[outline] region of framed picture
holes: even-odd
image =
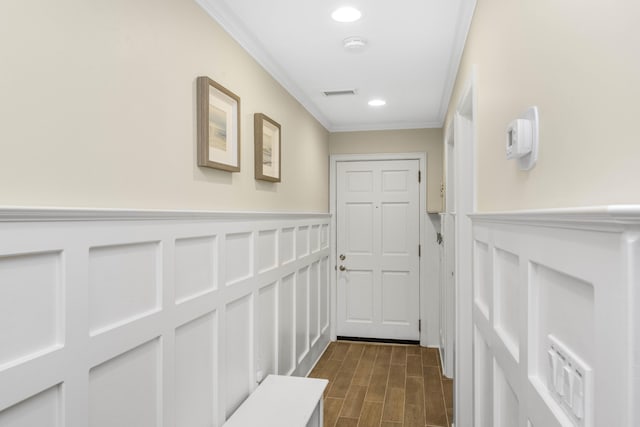
[[[197,128],[198,150],[198,165],[233,172],[240,171],[240,98],[236,95],[216,82],[205,76],[197,77]]]
[[[281,182],[281,128],[279,124],[262,113],[255,113],[254,118],[255,168],[255,179],[273,182]]]

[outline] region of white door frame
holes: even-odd
[[[425,226],[427,184],[427,152],[417,152],[415,153],[390,153],[368,154],[344,154],[330,155],[330,185],[329,189],[331,222],[330,289],[331,313],[331,340],[336,340],[337,312],[337,266],[336,262],[337,244],[336,203],[337,191],[337,162],[360,161],[410,160],[418,160],[422,178],[419,189],[419,239],[423,255],[426,253],[425,236],[424,238]],[[420,335],[420,344],[426,346],[427,326],[425,322],[427,317],[425,312],[428,304],[423,300],[427,296],[425,278],[425,256],[420,257],[419,264],[420,319],[423,320]]]
[[[455,320],[454,417],[456,426],[473,426],[473,397],[474,378],[473,355],[473,287],[472,283],[473,271],[472,223],[468,215],[476,212],[476,135],[477,112],[476,77],[475,66],[471,72],[471,77],[455,107],[454,122],[455,143],[454,148],[456,180],[455,185],[456,238],[455,257]]]
[[[455,192],[451,193],[455,188],[455,156],[453,151],[455,147],[455,120],[451,120],[446,129],[443,143],[444,177],[445,182],[444,191],[444,201],[443,212],[440,217],[442,234],[444,238],[443,249],[441,253],[441,270],[439,288],[440,317],[439,334],[440,353],[444,375],[448,377],[454,377],[454,351],[455,329],[455,291],[454,286],[455,276],[452,281],[449,275],[455,263],[455,259],[449,259],[450,249],[448,240],[453,235],[452,243],[455,243],[455,230],[450,230],[449,225],[451,220],[450,215],[455,215]]]

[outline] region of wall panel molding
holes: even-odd
[[[186,210],[150,210],[76,208],[36,207],[1,207],[0,212],[0,222],[55,221],[141,221],[156,220],[199,220],[222,221],[240,221],[281,220],[285,219],[296,220],[330,218],[330,214],[320,213],[292,212],[262,212],[228,211]]]
[[[640,206],[609,206],[588,208],[476,214],[472,215],[474,248],[474,302],[473,319],[475,334],[473,358],[475,373],[474,399],[475,403],[474,426],[559,426],[593,427],[602,425],[631,426],[640,425],[637,401],[640,391],[640,343],[637,320],[640,316],[640,264],[638,254],[640,227]],[[549,353],[551,336],[591,369],[593,382],[591,393],[592,404],[587,406],[583,416],[576,416],[571,406],[563,402],[552,381]],[[494,374],[480,372],[490,366]]]
[[[585,230],[595,230],[624,231],[630,227],[640,226],[640,205],[608,205],[591,207],[530,210],[507,212],[500,212],[478,213],[469,215],[475,222],[505,224],[513,224],[560,228],[567,228]]]
[[[2,424],[33,410],[29,424],[77,427],[111,425],[114,419],[136,420],[137,425],[186,425],[190,423],[220,426],[257,385],[258,379],[272,373],[306,375],[329,343],[329,214],[283,213],[10,208],[0,208],[0,418]],[[298,289],[305,289],[305,295],[297,295]]]

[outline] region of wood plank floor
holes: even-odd
[[[453,403],[452,395],[453,381],[442,376],[438,350],[411,346],[345,342],[332,342],[309,375],[311,377],[328,379],[329,383],[324,396],[324,427],[449,427],[452,421]]]

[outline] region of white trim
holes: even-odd
[[[442,128],[442,122],[438,121],[436,122],[379,122],[371,124],[358,124],[339,126],[331,126],[328,131],[336,133],[339,132],[362,131],[383,130],[421,129],[428,128]]]
[[[386,153],[364,154],[335,154],[330,156],[330,162],[333,167],[335,162],[350,161],[373,161],[396,160],[426,160],[426,152],[412,152],[408,153]]]
[[[466,0],[461,3],[459,12],[455,38],[452,49],[452,55],[450,59],[447,79],[444,86],[442,97],[440,102],[439,119],[440,127],[443,127],[448,110],[463,54],[466,42],[470,29],[477,1],[478,0]]]
[[[304,377],[309,377],[309,376],[320,360],[324,354],[327,350],[331,342],[332,341],[328,341],[324,348],[320,353],[316,360],[315,361],[308,370]]]
[[[455,257],[455,333],[454,376],[456,380],[454,392],[454,416],[458,425],[469,426],[473,424],[473,336],[472,239],[472,224],[469,215],[476,211],[476,156],[475,151],[477,110],[476,101],[475,67],[472,67],[470,78],[456,105],[454,121],[455,145],[454,151],[456,179],[455,190],[456,234]]]
[[[372,124],[360,124],[345,126],[334,126],[299,86],[295,84],[283,68],[268,54],[260,41],[253,36],[243,23],[230,9],[224,2],[216,0],[194,0],[243,48],[317,120],[330,132],[362,131],[367,130],[387,130],[429,128],[442,128],[454,87],[477,0],[463,0],[460,5],[456,27],[456,31],[449,60],[447,75],[442,93],[438,115],[438,120],[427,122],[395,122]]]
[[[115,221],[177,220],[223,220],[244,221],[294,219],[307,219],[329,217],[329,213],[259,212],[207,211],[203,210],[162,210],[140,209],[107,209],[85,208],[41,207],[28,207],[0,206],[0,222],[26,222],[33,221],[37,222],[52,221],[102,221],[106,220]]]
[[[448,200],[451,199],[447,195],[449,184],[447,181],[449,174],[448,168],[449,166],[449,162],[448,155],[449,157],[448,145],[455,146],[455,141],[454,120],[451,120],[446,128],[443,143],[443,161],[444,169],[443,173],[445,185],[443,197],[444,197],[442,209],[443,213],[455,214],[455,207],[454,200]],[[455,191],[455,184],[454,189]]]
[[[241,384],[246,396],[254,389],[257,370],[304,375],[329,342],[329,331],[317,341],[304,360],[297,359],[296,333],[316,333],[309,323],[297,325],[296,312],[315,313],[329,304],[327,293],[310,292],[305,301],[296,299],[296,279],[290,277],[304,268],[318,274],[318,286],[327,289],[329,265],[328,214],[307,214],[297,217],[285,214],[229,213],[193,211],[139,211],[129,210],[0,208],[0,257],[3,263],[3,279],[20,282],[25,291],[19,291],[0,307],[19,306],[19,312],[48,314],[45,319],[16,317],[20,333],[9,338],[9,347],[15,348],[0,371],[0,412],[54,387],[46,401],[53,403],[63,394],[67,413],[74,414],[72,425],[85,425],[89,370],[137,348],[146,346],[145,354],[156,364],[153,375],[144,375],[144,380],[159,379],[147,388],[158,396],[174,396],[179,388],[176,382],[178,328],[205,317],[202,332],[207,334],[207,375],[217,380],[206,385],[212,396],[205,407],[217,427],[225,423],[230,382]],[[176,425],[176,401],[169,399],[164,402],[162,414],[146,419],[152,410],[144,410],[146,423]],[[297,234],[305,233],[309,251],[296,251]],[[108,316],[88,316],[94,307],[107,306]],[[257,352],[266,337],[269,357],[261,360]],[[104,272],[115,267],[127,273],[106,279]],[[269,335],[262,334],[261,313],[267,314]],[[120,305],[123,296],[132,295],[136,304]],[[284,343],[276,331],[284,327],[288,335]],[[260,236],[266,230],[271,236],[262,246]],[[37,302],[30,297],[34,288],[42,296]],[[228,244],[235,235],[243,240],[241,244]],[[108,264],[98,260],[105,253],[110,254]],[[232,303],[242,307],[233,313],[229,309]],[[283,230],[297,230],[282,239]],[[91,290],[104,289],[101,298]],[[38,343],[38,347],[26,347],[23,343]],[[283,287],[284,277],[294,281]],[[267,299],[262,299],[261,294],[268,289]],[[194,286],[184,284],[192,281],[199,283]],[[136,403],[127,402],[127,409]]]
[[[450,122],[446,129],[445,130],[444,140],[444,144],[454,145],[455,141],[454,139],[455,135],[454,130],[454,125],[453,121],[450,121]]]
[[[419,237],[421,248],[426,248],[425,235],[425,214],[427,210],[427,152],[415,152],[413,153],[388,153],[366,154],[339,154],[330,156],[330,185],[329,190],[331,223],[330,230],[331,234],[330,243],[330,272],[331,330],[330,335],[332,340],[336,339],[337,306],[336,289],[337,277],[336,262],[337,246],[336,201],[337,192],[336,187],[337,182],[336,175],[338,162],[357,161],[413,160],[418,160],[420,169],[423,178],[420,183],[419,206],[419,214],[420,228]],[[427,330],[425,310],[428,306],[424,300],[427,293],[426,286],[426,272],[424,264],[427,256],[422,256],[419,261],[420,318],[425,321],[422,325],[422,330],[420,334],[420,345],[427,346]]]
[[[505,212],[477,213],[470,216],[476,222],[491,223],[504,223],[534,225],[562,228],[577,228],[585,230],[610,231],[616,232],[633,227],[640,227],[640,205],[609,205],[587,207],[528,210]]]
[[[640,387],[640,366],[637,362],[640,347],[638,273],[640,266],[640,205],[598,206],[472,214],[473,240],[484,247],[482,256],[474,256],[474,285],[479,288],[474,294],[474,327],[484,342],[485,352],[476,367],[493,360],[516,397],[513,409],[519,410],[520,420],[528,419],[537,426],[579,425],[561,400],[554,399],[553,388],[545,383],[549,372],[543,367],[546,357],[540,347],[547,345],[548,333],[562,323],[561,334],[574,346],[570,351],[583,360],[596,375],[585,393],[588,397],[595,391],[597,398],[586,402],[582,425],[597,426],[603,425],[640,426],[640,412],[637,405]],[[474,404],[489,412],[507,403],[503,399],[491,401],[491,393],[485,394],[485,387],[491,388],[492,367],[483,375],[476,375],[475,398],[485,400]],[[509,285],[518,284],[519,292],[506,299],[501,278],[510,269],[513,275]],[[578,291],[563,296],[556,291],[566,285],[567,281],[583,285],[573,285],[587,290],[589,296],[583,299]],[[513,330],[507,334],[499,325],[508,319],[502,315],[509,307]],[[560,298],[553,310],[540,296],[545,293]],[[512,254],[516,263],[509,266],[500,260],[499,252]],[[551,271],[558,275],[544,283],[540,279],[540,271]],[[578,342],[589,342],[584,347],[577,346]],[[520,343],[514,353],[512,343]],[[589,306],[588,315],[580,309]]]
[[[243,48],[280,84],[315,118],[329,131],[331,127],[328,120],[315,105],[293,81],[289,77],[285,71],[267,54],[265,49],[258,39],[252,36],[250,31],[246,27],[223,2],[214,0],[194,0]]]
[[[446,255],[451,252],[449,244],[453,243],[455,248],[455,235],[450,228],[449,224],[455,217],[455,171],[454,165],[455,159],[455,120],[450,120],[445,130],[443,142],[443,163],[444,167],[443,174],[445,184],[443,194],[443,213],[441,213],[441,230],[444,240],[441,251],[439,251],[441,272],[438,278],[439,314],[439,338],[438,342],[442,364],[443,374],[449,377],[454,377],[455,318],[455,290],[451,286],[451,278],[448,274],[451,270],[452,260]]]

